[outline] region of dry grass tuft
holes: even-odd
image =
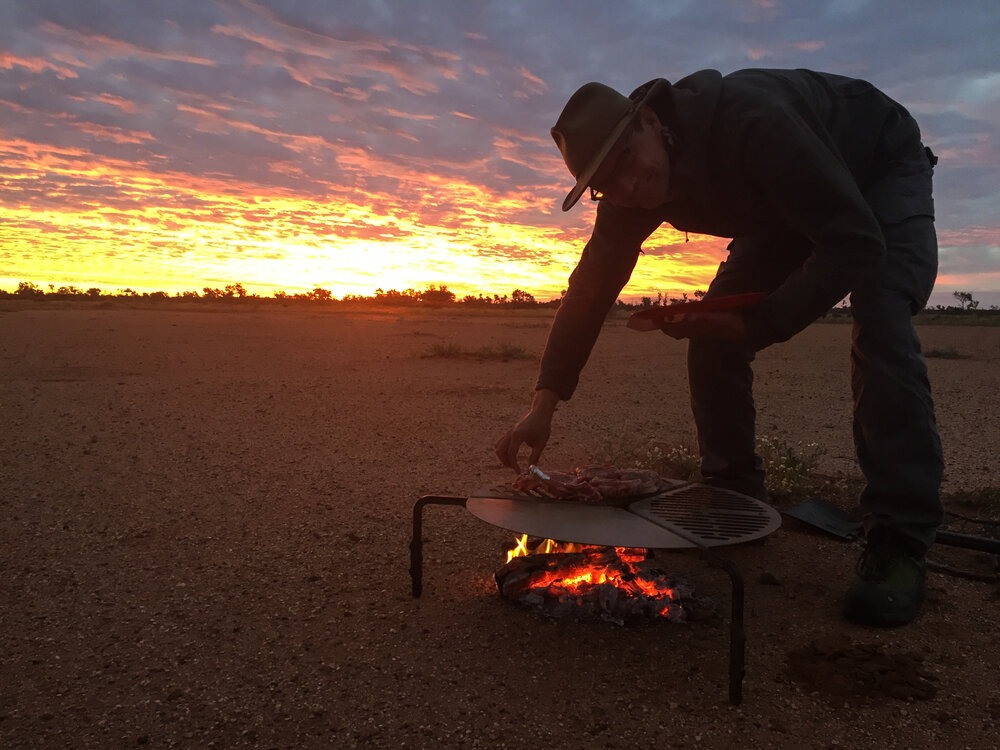
[[[424,358],[469,359],[481,361],[503,361],[533,359],[537,356],[525,348],[508,342],[502,342],[495,345],[489,345],[473,349],[466,348],[453,343],[436,343],[427,348],[420,356]]]

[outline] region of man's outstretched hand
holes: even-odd
[[[528,461],[529,465],[537,464],[550,436],[552,419],[559,397],[555,392],[543,389],[536,392],[530,410],[495,443],[495,452],[503,465],[513,469],[517,473],[521,472],[518,457],[521,446],[525,444],[531,448]]]

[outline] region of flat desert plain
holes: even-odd
[[[6,301],[0,313],[0,404],[5,432],[0,451],[0,747],[149,747],[818,748],[991,748],[1000,743],[1000,603],[996,582],[931,571],[927,604],[915,624],[886,632],[849,625],[840,618],[841,597],[859,550],[854,545],[789,521],[763,541],[724,550],[746,579],[747,669],[740,706],[728,701],[729,581],[694,551],[661,552],[657,558],[719,604],[717,619],[637,626],[548,620],[497,596],[492,577],[513,537],[456,507],[431,506],[424,513],[424,591],[412,598],[408,571],[412,503],[425,494],[461,496],[512,479],[492,454],[493,441],[526,409],[552,311],[346,310],[337,306],[63,304]],[[575,398],[560,407],[543,466],[561,470],[598,460],[609,444],[635,437],[675,444],[693,443],[682,342],[627,330],[619,317],[608,321]],[[820,472],[856,481],[851,442],[847,324],[816,324],[791,342],[761,352],[756,369],[760,436],[823,447]],[[928,359],[947,460],[946,494],[998,486],[1000,327],[921,326],[924,347],[960,356]],[[934,547],[934,554],[955,568],[989,573],[992,561],[983,553]],[[531,357],[507,360],[426,355],[505,346],[522,347]],[[998,516],[996,505],[971,511]]]

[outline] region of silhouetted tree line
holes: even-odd
[[[540,302],[530,293],[516,288],[510,295],[466,295],[460,299],[444,285],[432,285],[423,290],[407,289],[403,291],[379,289],[371,296],[349,294],[337,299],[330,290],[320,287],[301,293],[276,292],[270,297],[250,293],[240,282],[220,288],[205,287],[200,291],[184,291],[171,294],[164,292],[138,292],[130,288],[109,292],[95,287],[84,290],[72,285],[57,287],[49,283],[48,292],[33,282],[21,281],[15,291],[0,290],[0,298],[67,300],[123,299],[228,301],[233,300],[256,300],[260,301],[342,303],[391,306],[423,305],[434,306],[457,304],[483,307],[501,305],[518,307],[541,306],[558,306],[559,300]]]
[[[95,287],[84,290],[72,285],[58,287],[49,283],[47,292],[33,282],[21,281],[15,291],[0,290],[0,298],[63,300],[131,299],[157,301],[185,300],[190,301],[229,301],[250,300],[280,302],[286,304],[293,302],[385,306],[401,306],[418,305],[436,307],[456,304],[471,307],[558,307],[566,290],[562,291],[560,298],[540,302],[530,293],[516,288],[510,295],[466,295],[460,298],[445,285],[431,285],[423,290],[407,289],[403,291],[378,289],[370,296],[348,294],[337,300],[329,289],[317,287],[307,292],[290,294],[284,291],[277,291],[270,298],[251,293],[240,283],[229,284],[222,288],[205,287],[200,291],[184,291],[171,294],[161,291],[141,293],[129,288],[108,292]],[[988,311],[982,308],[971,292],[955,291],[952,296],[959,302],[957,306],[938,305],[927,309],[931,312],[946,313],[977,312],[982,313],[1000,310],[997,305],[991,305]],[[655,297],[643,296],[638,304],[617,300],[616,307],[632,309],[690,301],[686,292],[679,297],[668,297],[660,293]],[[830,312],[834,315],[849,313],[850,309],[846,300]],[[696,300],[702,299],[707,292],[698,289],[691,296]]]

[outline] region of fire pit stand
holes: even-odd
[[[419,498],[413,507],[410,553],[410,572],[413,597],[420,597],[423,587],[423,509],[429,505],[446,505],[463,507],[482,520],[518,533],[570,542],[608,546],[661,549],[697,548],[708,562],[723,569],[731,581],[731,605],[729,651],[729,701],[736,706],[742,702],[742,684],[745,674],[744,581],[739,569],[732,561],[717,552],[714,547],[762,537],[780,527],[780,515],[770,506],[738,493],[693,483],[671,482],[669,488],[653,496],[639,499],[626,506],[587,505],[575,502],[555,501],[547,496],[512,492],[504,488],[495,488],[466,497],[429,495]]]

